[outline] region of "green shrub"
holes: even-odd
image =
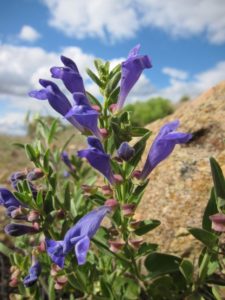
[[[133,104],[128,104],[125,108],[126,110],[131,112],[132,116],[132,120],[131,121],[134,126],[143,126],[156,120],[160,118],[162,118],[174,112],[174,108],[170,100],[159,97],[157,98],[152,98],[145,102],[139,102],[141,101],[136,102]]]

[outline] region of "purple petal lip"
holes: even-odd
[[[165,124],[160,130],[158,134],[153,142],[143,169],[140,175],[140,179],[144,180],[158,164],[169,156],[172,152],[177,144],[182,144],[188,142],[192,137],[192,135],[187,133],[182,133],[174,131],[178,128],[179,124],[178,120]]]
[[[144,69],[152,67],[150,59],[147,55],[138,55],[138,53],[140,49],[140,44],[139,44],[134,47],[134,48],[130,50],[127,60],[122,63],[122,71],[121,80],[120,91],[117,104],[117,110],[121,109],[122,108],[127,97],[129,93],[135,84],[138,80],[144,70]]]
[[[24,278],[23,282],[26,287],[29,287],[33,285],[37,281],[39,276],[41,273],[41,266],[39,262],[37,260],[31,267],[29,270],[29,274]]]

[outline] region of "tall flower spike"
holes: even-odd
[[[90,245],[90,240],[95,234],[100,226],[100,225],[105,215],[112,209],[108,206],[102,206],[90,212],[79,220],[65,235],[64,240],[63,253],[66,254],[71,251],[72,248],[75,247],[75,254],[77,258],[78,265],[82,265],[86,262],[86,258]]]
[[[74,93],[73,96],[75,103],[75,104],[69,111],[65,116],[65,118],[67,118],[74,117],[76,120],[82,127],[91,132],[97,137],[100,139],[102,138],[100,131],[98,127],[98,119],[99,113],[94,109],[90,106],[86,96],[84,94],[80,93]]]
[[[83,80],[75,63],[70,59],[64,56],[61,56],[61,60],[63,63],[65,67],[52,67],[50,70],[51,73],[53,78],[61,79],[68,90],[72,93],[80,92],[84,94],[85,94],[85,90],[83,82]]]
[[[39,81],[40,83],[43,87],[43,89],[39,90],[34,90],[28,93],[30,94],[28,95],[39,100],[48,100],[49,103],[52,108],[57,112],[63,116],[64,116],[68,113],[72,106],[68,99],[67,98],[64,94],[54,82],[47,80],[40,79]],[[76,121],[74,117],[69,117],[71,118],[67,118],[70,123],[79,130],[79,131],[84,132],[84,128]]]
[[[40,263],[36,260],[34,258],[34,262],[32,264],[31,268],[29,270],[29,274],[24,278],[23,282],[26,287],[30,287],[35,284],[35,283],[38,279],[38,278],[41,273],[41,267]]]
[[[179,122],[177,119],[176,121],[170,122],[166,124],[161,128],[159,133],[155,139],[151,147],[146,161],[143,170],[142,170],[140,175],[140,179],[144,180],[150,173],[160,162],[168,157],[171,153],[175,147],[176,144],[182,144],[187,142],[191,139],[192,135],[190,134],[177,132],[175,131],[178,127],[179,126]]]
[[[86,149],[78,151],[78,156],[82,158],[86,158],[92,167],[94,168],[104,175],[108,180],[111,184],[114,184],[115,182],[111,168],[110,161],[110,155],[106,154],[101,143],[97,138],[93,137],[88,137],[87,140],[89,147]]]
[[[118,110],[120,110],[123,106],[127,96],[130,91],[137,81],[141,75],[144,69],[153,67],[152,66],[149,57],[146,55],[138,55],[139,49],[140,51],[140,44],[138,44],[130,51],[128,57],[126,61],[122,62],[122,75],[121,80],[120,91],[118,101],[116,108]]]

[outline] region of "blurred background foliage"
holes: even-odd
[[[174,112],[175,108],[171,101],[170,100],[159,97],[155,98],[152,98],[144,102],[139,101],[132,104],[128,104],[125,108],[126,111],[130,111],[131,113],[131,121],[134,126],[144,126],[156,120],[164,117]]]

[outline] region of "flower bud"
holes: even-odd
[[[31,181],[36,180],[44,176],[44,172],[39,168],[36,168],[34,169],[28,173],[26,179],[27,177],[27,180]]]
[[[64,284],[59,284],[61,283],[56,282],[54,286],[55,289],[58,290],[62,290],[64,288]]]
[[[33,227],[22,224],[11,223],[11,224],[6,225],[4,229],[5,233],[12,236],[20,236],[26,234],[34,234],[38,232],[38,230]]]
[[[117,207],[118,203],[117,200],[116,200],[112,198],[113,199],[109,199],[105,201],[104,205],[107,206],[108,206],[113,209]]]
[[[208,218],[212,221],[212,229],[218,232],[225,232],[225,214],[221,213],[217,213],[217,214],[212,215]]]
[[[116,104],[112,104],[109,106],[109,110],[113,113],[117,110],[117,105]]]
[[[62,284],[64,284],[68,282],[68,278],[64,275],[60,275],[62,276],[58,276],[56,279],[57,283]]]
[[[102,128],[101,127],[100,132],[103,138],[107,138],[109,134],[106,128]]]
[[[134,172],[133,170],[132,177],[133,177],[139,180],[140,180],[141,172],[140,170],[135,170]]]
[[[136,249],[139,249],[140,245],[143,243],[143,239],[141,238],[139,239],[130,239],[128,242],[130,246]]]
[[[92,109],[97,110],[95,111],[100,112],[101,110],[100,106],[96,105],[91,105]]]
[[[82,189],[85,193],[86,194],[95,194],[97,191],[97,187],[89,185],[84,184],[80,187],[82,187]]]
[[[124,181],[122,176],[119,174],[114,174],[113,177],[115,181],[116,184],[120,184]]]
[[[108,196],[112,195],[113,193],[113,191],[109,185],[106,185],[101,187],[103,195]]]
[[[39,212],[34,210],[31,210],[28,215],[27,218],[27,219],[29,222],[33,222],[38,220],[40,216]]]
[[[118,150],[117,151],[118,156],[125,161],[129,161],[134,155],[135,151],[136,150],[127,143],[128,142],[123,142],[120,146]]]
[[[9,285],[11,287],[17,287],[19,282],[17,278],[12,278],[14,279],[10,280]]]
[[[61,272],[61,269],[58,265],[54,264],[52,264],[50,272],[51,276],[53,276],[53,277],[57,275],[60,270]]]
[[[125,243],[123,240],[110,240],[108,241],[110,246],[109,248],[112,252],[116,253],[118,252],[124,247]]]
[[[140,220],[133,220],[135,221],[131,221],[129,224],[129,227],[130,231],[133,231],[138,228],[141,222]]]
[[[45,242],[43,241],[41,241],[39,245],[37,247],[38,252],[41,253],[45,252],[46,250]]]
[[[37,231],[41,230],[40,229],[40,224],[38,222],[34,222],[33,224],[33,228]]]
[[[17,279],[20,274],[21,273],[19,269],[17,267],[17,269],[13,271],[10,277],[11,280],[16,279]]]
[[[122,212],[124,216],[129,217],[133,216],[136,208],[136,205],[131,203],[132,204],[126,204],[122,205]]]

